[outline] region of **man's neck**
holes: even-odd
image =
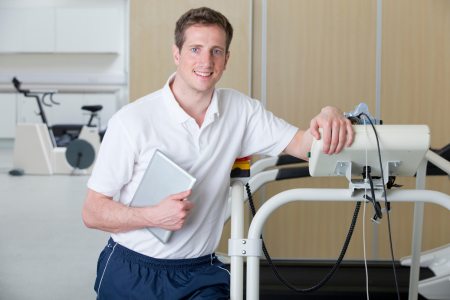
[[[205,117],[208,108],[211,102],[214,90],[206,92],[198,92],[187,89],[184,89],[175,83],[176,78],[170,85],[170,87],[175,98],[178,103],[185,112],[193,118],[194,118],[199,127],[201,127]]]

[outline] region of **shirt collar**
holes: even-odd
[[[205,120],[209,120],[213,121],[216,117],[218,117],[220,113],[219,111],[218,98],[218,93],[216,88],[213,93],[213,96],[210,104],[208,108],[205,116]]]
[[[192,117],[187,114],[182,108],[176,100],[170,87],[170,85],[173,81],[176,73],[173,73],[169,78],[163,88],[163,92],[165,96],[164,98],[166,103],[169,110],[169,116],[166,116],[172,118],[179,123],[181,123],[185,122],[190,119],[192,119]]]
[[[174,118],[178,123],[183,123],[193,118],[187,114],[182,108],[176,100],[174,95],[170,87],[170,85],[173,81],[175,77],[176,73],[173,73],[169,78],[163,88],[163,92],[165,96],[165,101],[168,105],[167,106],[171,115],[170,117]],[[210,105],[208,107],[205,117],[205,121],[209,123],[215,120],[219,116],[218,93],[215,88],[213,95]]]

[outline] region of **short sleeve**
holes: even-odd
[[[92,173],[87,185],[91,189],[107,196],[113,197],[120,191],[122,187],[130,181],[133,173],[133,167],[135,162],[136,154],[134,147],[126,128],[117,114],[110,119],[104,138],[103,138]]]
[[[273,156],[277,156],[286,148],[293,138],[298,130],[298,128],[277,117],[271,112],[264,108],[260,101],[258,101],[250,98],[247,107],[247,123],[243,141],[241,157],[257,154]]]

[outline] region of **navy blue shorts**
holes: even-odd
[[[100,255],[97,266],[97,276],[94,288],[97,293],[97,299],[112,300],[170,299],[229,299],[229,272],[214,254],[192,259],[157,259],[146,256],[131,250],[117,243],[110,239]]]

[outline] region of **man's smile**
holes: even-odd
[[[193,70],[194,73],[199,76],[204,77],[208,77],[212,75],[213,73],[214,72],[209,72],[199,71]]]

